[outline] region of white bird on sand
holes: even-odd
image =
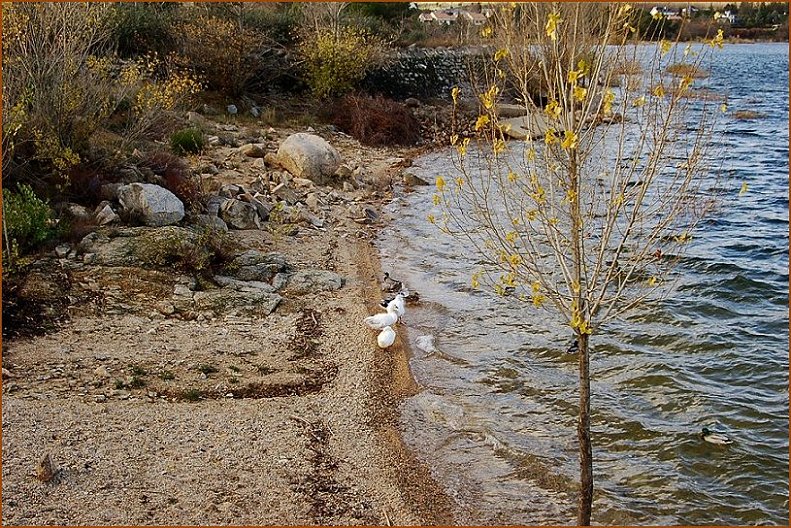
[[[377,343],[380,348],[387,348],[391,346],[394,342],[396,337],[396,333],[390,326],[386,326],[380,333],[377,338]]]
[[[399,317],[395,310],[395,307],[388,307],[386,312],[367,317],[364,319],[364,323],[371,328],[376,329],[382,329],[396,323]]]
[[[387,309],[388,311],[392,309],[396,313],[399,318],[403,316],[405,312],[406,297],[410,294],[406,291],[400,291],[387,305]]]

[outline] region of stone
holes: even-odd
[[[248,157],[255,158],[259,158],[263,159],[266,153],[264,149],[260,146],[252,143],[241,146],[239,150],[242,154]]]
[[[250,111],[249,111],[252,117],[256,118],[260,117],[261,113],[259,108],[255,106],[254,106],[250,108]]]
[[[345,179],[351,177],[354,170],[346,164],[341,164],[336,171],[335,176],[340,179]]]
[[[278,163],[295,177],[310,179],[316,183],[321,185],[328,184],[341,162],[341,156],[335,148],[322,138],[316,135],[307,133],[297,133],[291,135],[280,145],[277,155]]]
[[[157,185],[151,184],[132,183],[118,188],[118,198],[121,205],[121,213],[128,218],[134,218],[149,226],[157,227],[175,224],[182,220],[185,213],[183,203],[172,192]]]
[[[420,100],[419,100],[415,98],[411,97],[404,100],[405,107],[406,106],[409,108],[416,108],[422,106],[422,104]]]
[[[176,309],[172,302],[166,301],[161,301],[156,304],[156,308],[158,312],[164,315],[173,315],[176,311]]]
[[[402,174],[404,184],[412,187],[419,186],[427,186],[431,184],[422,178],[418,176],[411,170],[405,170]]]
[[[226,183],[221,186],[219,193],[220,196],[227,198],[235,198],[236,196],[244,191],[242,187],[238,185],[234,184]]]
[[[61,244],[55,247],[55,253],[58,258],[66,258],[71,250],[71,246],[68,244]]]
[[[235,105],[231,104],[226,107],[226,109],[227,113],[231,115],[235,115],[238,113],[238,109]]]
[[[118,196],[118,189],[123,185],[119,183],[109,183],[101,186],[99,195],[102,200],[113,201],[117,200]]]
[[[547,120],[542,114],[535,112],[530,115],[502,120],[500,123],[503,133],[513,139],[520,140],[524,140],[528,138],[535,140],[543,138],[550,126]]]
[[[496,113],[501,119],[510,118],[522,117],[528,115],[528,112],[526,107],[522,105],[518,105],[501,103],[496,105]]]
[[[13,376],[10,371],[9,372],[6,368],[2,368],[2,379],[9,379],[13,377]]]
[[[323,270],[310,269],[298,271],[290,276],[287,287],[289,291],[300,294],[312,293],[320,291],[334,291],[340,289],[343,285],[343,280],[341,276],[334,272]]]
[[[291,267],[284,256],[279,253],[265,253],[255,250],[249,250],[237,256],[236,256],[226,268],[226,273],[236,279],[247,281],[269,282],[277,273],[286,272],[290,271]]]
[[[267,152],[263,159],[266,165],[274,167],[280,167],[279,160],[277,154],[273,152]]]
[[[342,187],[344,192],[353,192],[355,189],[354,185],[347,181],[346,181],[344,182],[343,183],[343,187]]]
[[[205,117],[201,115],[196,112],[191,111],[187,113],[187,121],[201,128],[209,128],[209,121]]]
[[[316,193],[309,193],[305,199],[305,203],[310,210],[314,212],[318,212],[318,197]]]
[[[228,232],[228,227],[226,223],[222,219],[217,216],[205,214],[195,216],[194,224],[205,227],[217,229],[224,232]]]
[[[110,378],[111,376],[110,372],[108,370],[104,365],[100,365],[94,370],[94,374],[97,378],[106,379]]]
[[[227,287],[239,291],[246,291],[251,292],[255,291],[274,292],[275,288],[267,282],[257,281],[245,281],[222,275],[218,275],[214,277],[214,281],[221,287]]]
[[[89,209],[79,204],[67,202],[56,207],[60,212],[61,217],[64,219],[74,221],[82,221],[86,222],[90,221],[93,215]]]
[[[280,183],[272,190],[272,194],[284,201],[289,205],[294,205],[300,200],[295,190],[293,189],[285,183]]]
[[[253,204],[234,199],[228,199],[222,205],[219,210],[219,216],[230,228],[242,230],[261,229],[261,224],[257,209]]]
[[[250,203],[255,207],[257,212],[260,219],[264,221],[268,220],[269,216],[271,212],[274,207],[267,202],[259,199],[254,198]]]
[[[296,187],[303,188],[311,188],[315,186],[313,182],[311,180],[303,178],[293,178],[292,182]]]
[[[119,217],[114,211],[109,203],[104,203],[104,205],[100,204],[96,211],[95,216],[96,223],[100,226],[104,226],[108,224],[120,221]]]
[[[220,313],[232,311],[254,315],[269,315],[275,310],[282,300],[280,295],[262,290],[250,291],[239,291],[229,288],[222,288],[218,289],[196,292],[193,298],[195,309],[201,311],[210,310],[215,313]]]

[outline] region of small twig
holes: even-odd
[[[393,526],[392,522],[387,512],[387,510],[384,510],[384,514],[387,525],[388,526]]]

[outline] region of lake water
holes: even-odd
[[[746,180],[750,192],[717,211],[692,243],[680,266],[680,285],[669,299],[610,327],[592,340],[592,414],[595,492],[593,522],[600,524],[787,524],[789,519],[788,276],[788,44],[726,45],[707,83],[728,96],[730,110],[749,109],[766,115],[759,120],[727,120],[725,167],[737,187]],[[402,430],[408,444],[431,466],[434,475],[458,504],[458,522],[470,524],[575,524],[578,469],[576,432],[577,398],[576,355],[566,353],[570,331],[533,309],[523,309],[517,301],[468,287],[476,258],[459,240],[443,235],[426,221],[434,189],[427,187],[398,197],[390,207],[395,221],[377,240],[385,269],[420,293],[421,305],[410,309],[405,318],[413,350],[412,371],[425,390],[402,404]],[[430,154],[414,162],[431,182],[436,175],[452,173],[448,151]],[[697,434],[706,424],[728,432],[735,442],[728,447],[704,443]]]

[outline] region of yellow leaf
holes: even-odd
[[[490,119],[488,115],[484,114],[485,115],[480,115],[477,119],[475,126],[475,130],[478,131],[483,128],[490,123]]]
[[[564,149],[575,149],[577,146],[578,138],[577,134],[572,131],[566,130],[564,133],[564,138],[560,145]]]
[[[748,191],[748,184],[747,182],[743,182],[741,186],[741,188],[739,192],[739,196],[741,196],[747,193]]]
[[[452,99],[455,105],[456,104],[457,104],[460,91],[460,87],[453,87],[451,91]]]
[[[585,99],[588,91],[587,89],[577,86],[576,86],[573,91],[573,97],[576,101],[581,102]]]
[[[545,137],[545,144],[547,145],[551,145],[558,142],[558,139],[556,135],[556,132],[554,128],[549,128],[546,130]]]
[[[436,220],[435,216],[433,214],[429,214],[427,217],[427,219],[431,224],[435,224]]]
[[[557,41],[557,26],[562,20],[558,13],[549,13],[545,29],[546,31],[546,35],[553,41]]]
[[[457,143],[459,139],[459,137],[457,134],[453,134],[450,138],[450,144],[454,147]]]
[[[490,26],[485,26],[481,31],[481,36],[484,38],[489,38],[492,36],[493,32],[493,28]]]
[[[640,107],[646,104],[646,100],[645,96],[640,96],[640,97],[636,99],[633,103],[634,108],[635,107]]]
[[[437,188],[439,192],[443,192],[446,186],[446,182],[442,176],[438,176],[436,180],[436,188]]]
[[[551,118],[556,119],[561,115],[562,111],[561,107],[557,101],[553,99],[547,105],[544,110],[547,115]]]
[[[661,85],[657,85],[652,91],[652,94],[657,97],[660,98],[664,97],[665,93],[664,87],[660,84]]]
[[[435,206],[440,204],[441,200],[440,196],[436,194],[434,194],[432,200],[432,201]]]
[[[510,183],[513,183],[517,181],[518,177],[518,175],[512,171],[509,171],[508,175],[508,179]]]
[[[497,50],[494,55],[494,61],[499,61],[508,56],[509,52],[507,49],[503,48],[498,50]]]
[[[726,113],[728,109],[728,107],[726,103],[722,103],[720,107],[720,111],[723,113]]]
[[[535,149],[531,147],[527,150],[526,154],[528,161],[534,161],[536,158],[536,153]]]
[[[670,42],[666,40],[662,39],[660,42],[661,55],[665,55],[666,54],[670,51],[672,46]]]

